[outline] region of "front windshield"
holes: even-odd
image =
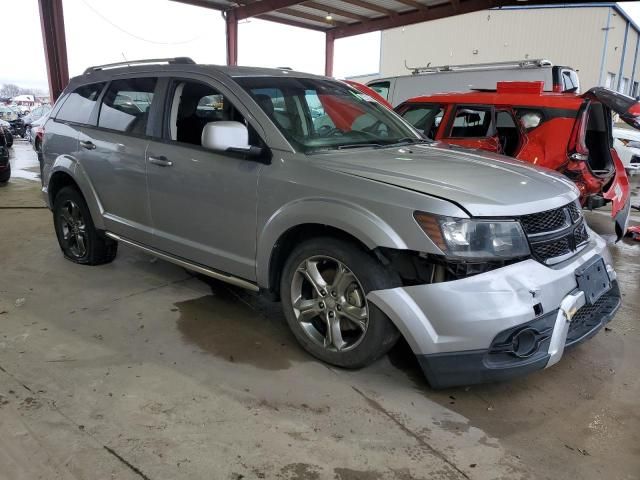
[[[401,143],[409,143],[423,141],[419,134],[410,126],[392,112],[370,98],[345,84],[335,81],[322,79],[263,77],[243,77],[236,80],[254,99],[288,140],[296,149],[309,153],[321,150],[366,147],[381,147]]]

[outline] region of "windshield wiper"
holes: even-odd
[[[363,148],[379,148],[383,147],[383,145],[376,143],[358,143],[354,144],[350,144],[342,145],[337,146],[337,149],[342,150],[342,149]]]
[[[408,137],[404,137],[393,142],[385,145],[387,147],[391,147],[403,145],[417,144],[428,143],[432,143],[432,141],[424,138]]]

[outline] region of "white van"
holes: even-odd
[[[549,60],[537,59],[506,62],[409,68],[413,73],[409,75],[383,78],[371,81],[366,84],[389,101],[395,107],[407,99],[422,95],[445,92],[459,92],[473,90],[495,90],[497,81],[544,81],[544,91],[579,93],[580,89],[578,75],[574,69],[564,66],[554,66]]]

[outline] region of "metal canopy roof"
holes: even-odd
[[[237,65],[238,53],[238,21],[250,18],[255,18],[325,32],[325,75],[333,76],[334,39],[413,24],[490,8],[516,6],[549,5],[549,0],[171,0],[177,2],[221,11],[226,21],[226,37],[227,65]],[[38,0],[51,97],[55,100],[69,81],[62,0]],[[585,2],[568,0],[561,3],[555,1],[552,6],[580,4]]]
[[[523,4],[522,0],[305,0],[171,0],[178,2],[208,8],[215,9],[234,14],[237,20],[256,18],[329,33],[335,38],[341,38],[379,30],[388,29],[490,8]],[[526,5],[550,3],[550,2],[531,0]],[[567,1],[562,3],[569,4],[578,2]]]

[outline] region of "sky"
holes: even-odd
[[[147,58],[189,56],[199,63],[224,64],[226,60],[225,43],[225,24],[220,12],[164,0],[63,0],[70,76],[81,74],[84,69],[92,65]],[[323,33],[249,18],[239,24],[238,64],[265,67],[290,67],[296,70],[319,74],[324,74],[324,51],[325,41]],[[48,89],[37,0],[2,0],[3,26],[3,38],[8,46],[12,44],[11,53],[0,56],[0,84],[15,83],[22,87]],[[334,74],[338,78],[376,73],[379,68],[380,32],[337,40],[335,45]],[[640,2],[619,2],[636,23],[640,25]]]

